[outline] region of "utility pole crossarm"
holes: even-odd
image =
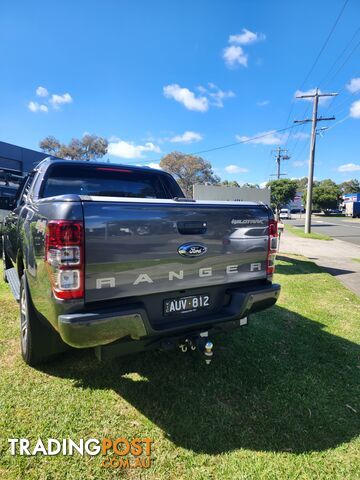
[[[337,93],[318,93],[318,88],[317,91],[313,94],[309,94],[297,95],[296,98],[312,98],[316,96],[319,97],[337,96],[339,94]]]
[[[326,121],[335,120],[335,116],[329,117],[324,117],[320,116],[317,120],[318,121]]]
[[[302,120],[294,120],[294,123],[305,123],[310,122],[313,120],[311,119],[304,119]]]

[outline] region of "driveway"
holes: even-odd
[[[355,258],[360,260],[360,246],[337,239],[330,241],[317,240],[297,237],[286,230],[281,236],[279,253],[291,253],[306,256],[331,274],[337,277],[344,285],[355,293],[360,297],[360,263],[353,260]]]
[[[347,217],[327,217],[319,215],[312,215],[312,232],[324,234],[332,237],[341,240],[360,246],[360,220]],[[293,220],[286,220],[283,222],[298,227],[304,227],[305,218],[305,214],[301,214],[301,218],[296,218]]]

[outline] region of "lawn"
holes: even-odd
[[[281,256],[278,262],[276,280],[282,284],[282,293],[278,305],[267,311],[253,316],[248,327],[244,327],[235,333],[214,338],[215,352],[213,363],[207,367],[197,353],[152,352],[99,365],[90,351],[77,351],[63,355],[56,362],[38,369],[27,367],[19,358],[17,306],[4,284],[0,284],[1,311],[0,326],[1,458],[0,479],[97,479],[101,478],[158,479],[351,479],[360,478],[360,359],[360,299],[307,259]],[[26,437],[33,441],[39,438],[100,438],[104,437],[151,437],[154,441],[151,467],[147,470],[105,470],[100,467],[101,457],[62,456],[10,457],[6,438]]]
[[[284,224],[286,230],[295,235],[302,238],[307,238],[321,240],[330,241],[334,240],[331,237],[326,235],[312,232],[313,233],[306,234],[302,228],[296,227],[288,224]]]

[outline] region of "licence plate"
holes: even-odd
[[[208,308],[210,305],[210,297],[206,294],[198,295],[168,299],[164,301],[164,315],[176,314],[181,313],[188,313]]]

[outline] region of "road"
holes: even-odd
[[[356,219],[350,219],[346,217],[330,217],[312,216],[312,232],[324,234],[340,240],[352,243],[360,246],[360,220]],[[305,213],[299,218],[295,218],[292,220],[286,220],[283,222],[298,227],[304,227],[305,217]]]

